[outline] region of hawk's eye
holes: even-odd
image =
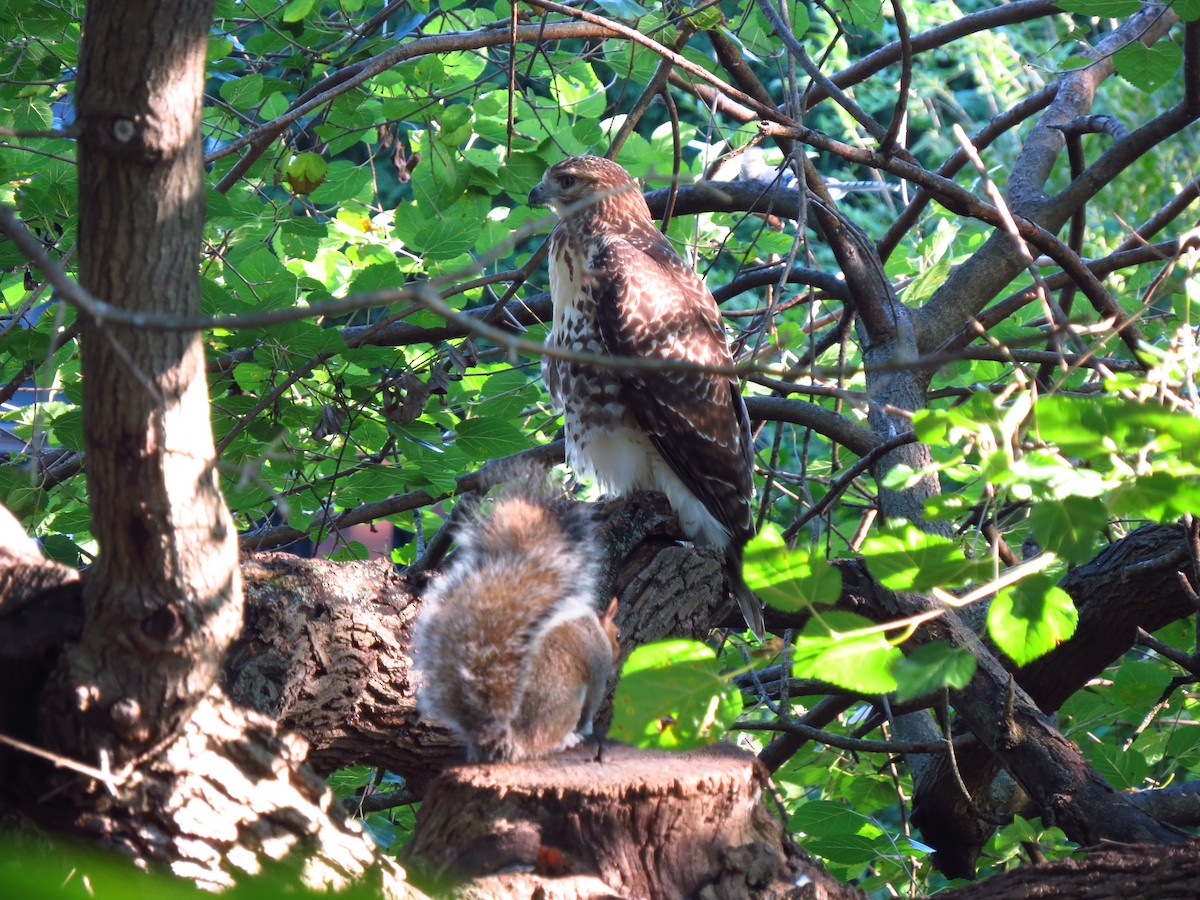
[[[575,185],[577,179],[574,176],[565,174],[558,177],[558,181],[562,189],[568,189]]]

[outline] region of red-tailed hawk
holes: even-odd
[[[623,371],[544,357],[541,368],[553,401],[563,411],[569,464],[578,473],[590,475],[603,491],[620,494],[649,489],[666,494],[686,535],[698,543],[723,549],[730,564],[737,597],[749,626],[761,637],[764,630],[761,605],[741,579],[741,548],[754,533],[752,510],[753,447],[748,414],[735,378],[689,371]],[[550,205],[561,217],[551,236],[549,276],[554,315],[547,346],[615,356],[683,361],[727,367],[733,364],[717,304],[698,274],[686,264],[656,227],[640,190],[622,167],[606,158],[570,157],[549,168],[529,196],[530,205]]]

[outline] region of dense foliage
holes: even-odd
[[[1030,139],[1057,83],[1143,5],[1119,0],[1061,3],[894,2],[644,4],[607,0],[581,6],[294,0],[217,0],[208,53],[205,119],[207,210],[202,268],[212,412],[224,493],[248,548],[325,544],[336,559],[366,556],[350,525],[391,522],[397,537],[382,549],[400,566],[417,562],[448,515],[460,476],[553,441],[560,426],[540,379],[536,350],[550,312],[540,248],[551,221],[524,200],[546,166],[569,154],[608,152],[652,190],[655,213],[674,207],[666,232],[721,300],[756,422],[759,539],[747,555],[749,580],[778,609],[835,603],[842,581],[828,560],[860,555],[883,586],[953,600],[974,589],[982,633],[1018,667],[1071,638],[1078,614],[1057,579],[1144,522],[1172,523],[1200,508],[1196,245],[1184,232],[1200,169],[1191,123],[1197,101],[1195,0],[1143,11],[1142,28],[1175,14],[1186,22],[1101,54],[1118,72],[1101,83],[1088,122],[1056,125],[1070,140],[1034,188],[1075,203],[1045,228],[1063,240],[1023,237],[1027,257],[1014,274],[990,275],[1006,192],[1028,202]],[[76,313],[11,244],[0,245],[0,393],[7,453],[0,468],[0,496],[54,559],[84,565],[93,557],[83,465]],[[846,703],[830,733],[859,736],[882,694],[902,703],[965,685],[976,667],[971,652],[937,642],[903,655],[904,626],[885,631],[842,611],[817,614],[788,644],[794,682],[790,694],[744,712],[729,700],[732,683],[758,697],[740,642],[718,649],[726,676],[695,646],[658,650],[693,673],[672,714],[701,699],[696,731],[710,738],[742,711],[755,727],[806,710],[829,685],[868,699]],[[82,1],[11,0],[0,18],[0,196],[69,273],[78,229],[71,129]],[[837,874],[880,896],[928,891],[945,883],[906,816],[911,777],[896,757],[807,742],[775,774],[793,832]],[[1200,718],[1179,674],[1197,676],[1193,627],[1181,619],[1068,699],[1060,727],[1117,789],[1156,789],[1200,775]],[[921,331],[908,348],[881,359],[844,254],[802,223],[831,200],[880,258],[897,302]],[[985,850],[985,869],[1074,852],[1060,830],[1010,813]],[[866,414],[890,372],[929,373],[923,397],[886,425]],[[690,194],[686,186],[706,178],[776,191],[753,212],[745,194]],[[383,844],[402,843],[411,812],[368,818]],[[830,185],[828,199],[802,193],[806,160]],[[843,98],[805,72],[802,60],[842,78]],[[908,524],[890,518],[890,498],[917,497]],[[885,451],[916,443],[928,455],[885,464]],[[762,129],[764,104],[795,125]],[[374,776],[365,771],[340,775],[339,789]],[[663,712],[637,708],[627,728]],[[976,161],[961,151],[976,136]]]

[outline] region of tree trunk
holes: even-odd
[[[85,585],[85,629],[80,643],[68,648],[44,696],[42,719],[45,743],[68,755],[95,763],[103,753],[117,767],[171,736],[214,683],[226,647],[241,625],[241,601],[235,530],[218,489],[202,346],[198,332],[118,327],[88,319],[82,324],[83,418],[92,527],[100,552]],[[211,0],[144,1],[87,4],[77,100],[79,124],[80,281],[94,295],[123,309],[181,315],[199,312],[198,255],[204,211],[200,117]]]

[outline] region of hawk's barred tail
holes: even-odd
[[[747,625],[759,640],[763,642],[766,633],[762,603],[745,582],[742,573],[743,560],[741,548],[731,544],[726,547],[725,554],[734,594]]]

